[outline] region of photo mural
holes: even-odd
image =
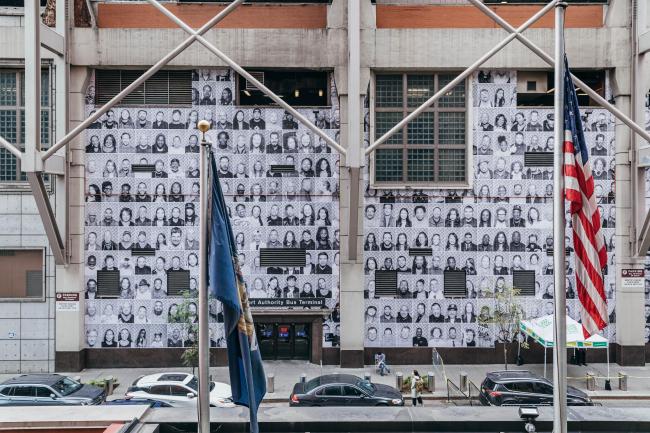
[[[202,134],[195,128],[199,119],[211,121],[211,131],[205,135],[212,144],[237,246],[238,257],[252,303],[256,308],[299,309],[327,309],[323,322],[323,347],[338,345],[339,241],[339,156],[320,139],[281,108],[235,106],[235,79],[230,70],[205,69],[193,72],[192,106],[119,106],[109,111],[86,131],[86,208],[85,212],[86,346],[94,348],[117,347],[145,348],[184,347],[194,344],[197,336],[177,320],[179,307],[186,309],[190,322],[198,322],[197,310],[199,227],[199,144]],[[300,108],[301,113],[337,140],[339,132],[338,97],[335,84],[330,80],[331,107]],[[260,251],[265,248],[292,248],[306,250],[305,266],[261,266]],[[221,304],[213,298],[210,302],[210,338],[212,347],[225,347]],[[86,108],[89,115],[95,107],[91,97]],[[114,288],[114,294],[106,296],[106,287]]]
[[[472,190],[392,190],[371,188],[368,168],[365,174],[366,183],[364,235],[365,297],[365,343],[367,347],[493,347],[495,343],[513,337],[499,334],[489,320],[495,309],[494,293],[513,286],[513,270],[535,270],[534,294],[518,298],[528,319],[553,313],[553,258],[549,247],[553,246],[553,167],[528,167],[524,160],[524,152],[553,152],[553,107],[517,107],[516,72],[485,70],[474,75],[468,87],[471,94],[470,135],[473,145]],[[614,165],[615,135],[613,117],[605,110],[595,107],[583,107],[583,121],[608,254],[605,284],[611,323],[615,322],[614,306],[615,278],[612,272],[614,261],[615,204]],[[567,226],[567,308],[569,316],[580,319],[580,308],[576,293],[571,228]],[[444,270],[465,270],[467,297],[451,298],[444,295]],[[376,271],[397,270],[397,291],[395,296],[379,297],[376,288]],[[431,256],[409,255],[409,248],[432,248]],[[603,334],[615,342],[615,326],[608,326]],[[371,143],[369,118],[366,114],[366,140]]]

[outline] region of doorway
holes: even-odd
[[[256,323],[256,330],[260,349],[263,360],[309,360],[311,348],[311,323]]]

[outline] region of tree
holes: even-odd
[[[479,323],[489,321],[494,324],[498,334],[498,341],[503,342],[504,368],[508,370],[508,343],[514,341],[521,341],[521,346],[527,349],[527,344],[521,338],[520,322],[526,317],[523,308],[518,301],[518,297],[521,291],[517,288],[505,286],[502,290],[497,290],[494,294],[495,303],[494,308],[494,314],[488,318],[483,318],[479,317]]]
[[[199,361],[198,338],[198,327],[196,311],[191,306],[196,307],[196,298],[191,297],[185,292],[183,301],[178,307],[177,312],[174,316],[170,318],[172,322],[181,324],[182,328],[182,334],[187,337],[184,341],[184,350],[181,356],[181,361],[184,366],[192,368],[192,374],[194,374]]]

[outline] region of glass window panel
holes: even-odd
[[[438,100],[439,107],[465,107],[465,101],[466,97],[465,92],[465,81],[459,84],[453,88],[442,97]],[[439,88],[442,88],[456,78],[457,75],[451,74],[441,74],[439,77]]]
[[[439,137],[438,135],[439,144],[445,145],[446,144],[465,144],[465,138],[466,129],[465,118],[465,112],[440,112],[439,115]]]
[[[41,69],[41,106],[45,107],[49,106],[50,102],[50,92],[49,69]],[[21,98],[20,105],[23,106],[25,105],[25,76],[24,72],[20,72],[21,80]]]
[[[434,113],[425,112],[418,116],[409,123],[407,127],[408,137],[408,144],[418,144],[423,145],[430,144],[434,144]]]
[[[14,72],[0,72],[0,105],[7,106],[16,105],[16,90],[17,92],[16,73]]]
[[[50,134],[49,127],[50,115],[49,111],[45,110],[41,110],[41,144],[42,148],[47,148],[49,144]]]
[[[435,84],[433,75],[407,75],[407,102],[409,107],[417,107],[421,105],[434,94],[434,88]]]
[[[16,181],[17,163],[16,158],[8,151],[4,148],[0,148],[0,181]]]
[[[389,182],[402,181],[403,177],[403,170],[402,149],[377,149],[375,157],[375,177],[377,181],[384,182]]]
[[[376,131],[375,136],[378,138],[388,131],[403,119],[403,115],[401,112],[376,112],[375,115],[376,125],[375,129]],[[386,144],[403,144],[403,131],[399,131],[386,141]]]
[[[408,180],[415,182],[429,182],[434,180],[434,149],[408,149]]]
[[[402,107],[403,103],[403,99],[402,74],[398,75],[380,75],[376,76],[376,107]]]
[[[16,110],[0,110],[0,135],[12,144],[16,143]]]
[[[465,169],[465,161],[466,153],[465,149],[439,149],[438,174],[438,181],[443,182],[463,182],[466,180]]]

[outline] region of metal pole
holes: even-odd
[[[467,78],[484,63],[512,41],[517,36],[518,32],[524,31],[536,22],[555,6],[560,0],[553,0],[516,29],[516,33],[512,33],[475,62],[448,84],[442,88],[430,98],[415,110],[405,117],[402,120],[366,149],[365,154],[368,155],[405,126],[412,120],[418,116],[448,92]]]
[[[555,310],[554,327],[554,347],[553,382],[554,412],[553,433],[567,433],[567,422],[566,377],[567,373],[566,356],[566,301],[565,278],[565,229],[564,166],[564,152],[563,148],[564,138],[564,64],[565,49],[564,42],[564,16],[567,3],[561,2],[556,5],[555,14],[555,75],[554,114],[555,118],[554,131],[555,140],[554,153],[554,224],[553,228],[554,246],[553,250],[554,270],[554,306]]]
[[[18,159],[22,159],[22,152],[16,147],[12,144],[10,143],[0,136],[0,146],[4,147],[7,150],[11,153]]]
[[[209,180],[208,172],[210,148],[210,143],[205,140],[205,132],[209,129],[209,125],[206,121],[203,125],[198,125],[203,133],[200,149],[200,211],[199,215],[200,231],[199,251],[200,265],[198,303],[199,327],[198,331],[199,351],[199,362],[198,371],[199,387],[197,407],[198,411],[198,433],[210,433],[210,427],[209,375],[210,359],[209,325],[208,269],[208,214]]]
[[[572,74],[571,77],[574,84],[580,88],[602,107],[606,109],[645,140],[650,142],[650,134],[641,126],[636,123],[629,117],[606,100],[581,80]],[[467,0],[505,29],[515,35],[518,40],[551,66],[555,66],[555,60],[525,36],[521,34],[521,30],[515,28],[479,0]]]
[[[25,147],[25,154],[21,161],[21,170],[26,171],[41,171],[42,163],[37,156],[41,149],[41,78],[40,31],[41,27],[40,6],[39,0],[25,0],[25,73],[24,77],[25,83],[25,135],[24,139]]]
[[[324,132],[316,126],[304,116],[260,82],[237,63],[231,59],[210,42],[200,35],[196,35],[196,39],[210,51],[272,100],[291,114],[315,134],[324,139],[328,145],[335,149],[342,155],[346,155],[346,150]],[[182,20],[167,9],[156,0],[146,0],[177,25],[190,34],[195,34],[194,30]]]
[[[50,157],[94,122],[138,87],[145,81],[165,66],[188,47],[202,34],[206,32],[223,19],[245,0],[234,0],[231,4],[196,31],[192,30],[191,34],[188,38],[150,68],[136,80],[128,86],[81,123],[59,140],[41,156],[43,161]]]

